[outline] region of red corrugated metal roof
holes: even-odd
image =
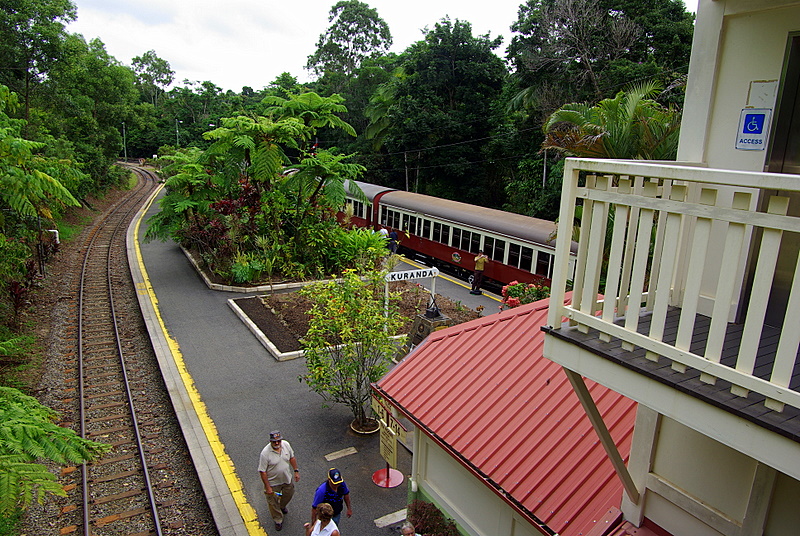
[[[519,511],[564,536],[585,535],[609,509],[621,505],[622,486],[579,401],[560,366],[542,357],[544,334],[540,329],[547,319],[547,299],[433,333],[411,354],[376,384],[376,389],[425,432],[486,481],[490,487]],[[587,379],[587,385],[625,461],[629,455],[635,416],[636,403]]]

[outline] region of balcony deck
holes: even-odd
[[[651,360],[647,358],[645,349],[640,348],[630,351],[623,349],[621,340],[613,337],[610,342],[602,342],[599,330],[591,329],[584,333],[577,327],[565,322],[560,329],[542,328],[546,333],[591,352],[616,364],[636,372],[747,420],[792,440],[800,443],[800,409],[788,406],[781,413],[765,407],[765,396],[751,391],[746,398],[732,394],[730,382],[719,379],[712,385],[700,380],[700,371],[690,368],[683,372],[675,370],[668,359]],[[768,382],[771,373],[780,333],[778,329],[764,326],[759,344],[753,375]],[[742,338],[743,325],[728,323],[720,364],[731,367],[735,366]],[[697,314],[690,349],[693,354],[703,355],[707,341],[711,320],[708,316]],[[663,342],[672,345],[676,341],[680,312],[678,307],[668,307]],[[641,313],[637,331],[645,336],[650,332],[652,312]],[[789,387],[792,391],[800,391],[800,367],[795,367]],[[624,325],[624,317],[616,320],[615,324]]]

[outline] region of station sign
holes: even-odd
[[[398,419],[394,417],[389,409],[373,394],[371,398],[371,407],[382,427],[385,427],[391,430],[396,437],[400,437],[404,442],[407,431],[404,426],[400,423]]]
[[[393,468],[397,468],[397,442],[395,433],[389,428],[381,425],[380,432],[380,451],[381,457],[385,460],[389,467]]]
[[[771,114],[772,110],[768,108],[746,108],[741,111],[736,141],[735,148],[741,150],[765,150],[767,145],[767,139],[769,131]]]
[[[438,276],[440,272],[436,267],[422,269],[392,272],[386,273],[385,280],[389,282],[429,278]]]

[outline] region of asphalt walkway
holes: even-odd
[[[330,467],[339,468],[351,491],[353,518],[341,520],[342,535],[371,535],[398,534],[407,500],[407,481],[394,488],[379,487],[371,481],[373,473],[387,466],[379,454],[378,435],[360,436],[348,429],[352,416],[346,407],[327,403],[297,378],[305,372],[303,359],[279,362],[272,358],[228,306],[227,299],[249,295],[208,289],[178,246],[171,242],[142,243],[148,217],[158,210],[155,202],[144,207],[128,232],[129,258],[145,320],[193,460],[221,535],[251,536],[276,533],[263,495],[263,486],[257,471],[258,457],[272,429],[279,429],[295,450],[301,477],[283,526],[283,533],[301,534],[303,524],[309,520],[314,489],[323,482]],[[438,277],[436,293],[461,297],[466,308],[484,304],[488,313],[497,311],[497,297],[469,295],[466,284],[446,277]],[[397,467],[405,475],[410,471],[411,455],[401,447]]]

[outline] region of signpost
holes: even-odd
[[[404,478],[401,472],[395,469],[397,465],[397,437],[404,439],[407,431],[374,393],[371,400],[372,408],[380,424],[380,452],[386,463],[386,468],[376,471],[371,478],[377,486],[388,488],[398,486],[403,482]]]
[[[428,268],[413,270],[390,272],[386,274],[385,279],[386,283],[385,288],[385,301],[386,313],[388,317],[389,286],[390,282],[428,278],[432,278],[431,291],[431,304],[435,304],[435,290],[436,278],[440,273],[438,268],[432,267],[433,268]]]

